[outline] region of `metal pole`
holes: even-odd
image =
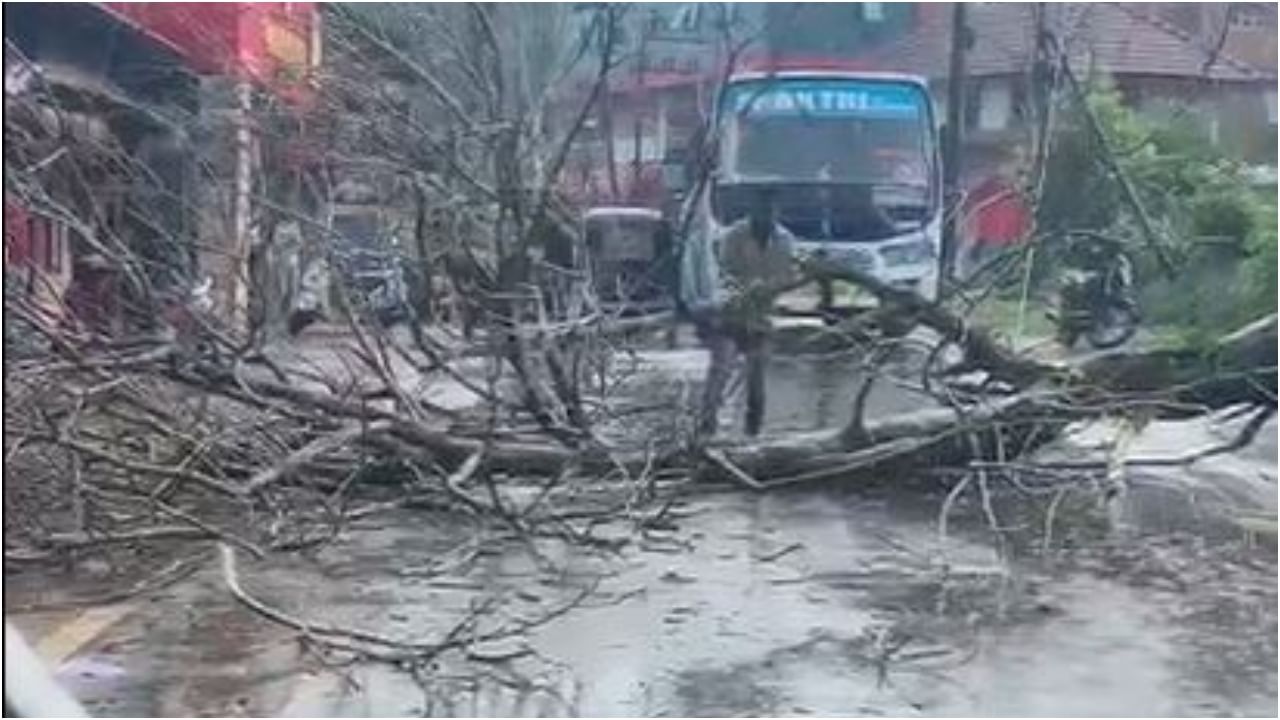
[[[643,132],[642,128],[643,124],[641,112],[644,88],[648,27],[648,22],[643,22],[642,27],[638,55],[636,62],[635,83],[634,93],[631,98],[633,121],[633,154],[631,192],[631,199],[634,203],[639,200],[636,193],[640,183],[642,156],[641,148]]]
[[[252,87],[248,79],[239,79],[236,84],[236,119],[234,147],[235,154],[234,227],[227,259],[226,284],[227,320],[235,332],[248,331],[249,327],[248,300],[249,263],[251,246],[252,142],[251,116],[252,104]]]
[[[607,77],[599,99],[598,110],[601,129],[605,137],[605,159],[607,168],[611,202],[617,203],[620,194],[617,174],[611,85]],[[605,25],[601,30],[601,40],[602,52],[606,53],[604,60],[606,64],[610,63],[617,31],[615,9],[606,4],[601,11]]]
[[[968,31],[966,25],[966,4],[957,1],[953,6],[947,106],[947,123],[943,166],[945,199],[944,206],[945,220],[942,249],[941,280],[946,283],[953,279],[958,240],[959,204],[961,199],[960,182],[962,176],[964,104],[966,79],[965,54],[968,41]]]

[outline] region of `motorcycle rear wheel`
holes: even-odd
[[[1055,332],[1057,342],[1064,348],[1068,350],[1072,349],[1075,345],[1080,334],[1076,328],[1068,325],[1069,321],[1060,321]]]
[[[1093,315],[1089,328],[1085,332],[1086,338],[1091,346],[1097,349],[1108,349],[1116,347],[1128,341],[1137,331],[1139,320],[1136,311],[1129,307],[1118,304],[1109,304]]]

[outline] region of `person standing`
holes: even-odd
[[[797,280],[792,253],[793,239],[789,232],[777,223],[772,196],[768,191],[761,191],[753,199],[747,217],[734,223],[722,239],[718,254],[726,300],[705,313],[698,325],[699,332],[710,349],[710,362],[697,434],[704,438],[714,435],[718,421],[718,413],[736,354],[741,353],[747,360],[747,401],[745,429],[749,436],[757,436],[762,426],[765,412],[766,374],[771,326],[769,317],[775,298]]]

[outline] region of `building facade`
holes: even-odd
[[[1042,27],[1058,38],[1078,76],[1107,73],[1133,108],[1153,116],[1175,112],[1192,115],[1212,142],[1247,162],[1274,166],[1276,147],[1275,6],[1261,3],[974,3],[967,10],[971,41],[966,52],[964,187],[974,196],[965,230],[970,240],[1001,227],[1000,239],[1027,224],[1027,212],[1010,195],[1028,155],[1037,31]],[[952,16],[950,3],[728,4],[639,4],[624,15],[621,54],[626,60],[608,89],[606,122],[599,118],[570,169],[570,183],[584,204],[618,203],[657,206],[662,196],[661,159],[684,148],[710,110],[716,87],[732,63],[732,68],[840,68],[902,72],[928,79],[941,118],[945,118]],[[612,137],[613,178],[606,158],[605,137]]]
[[[54,320],[93,313],[104,331],[121,324],[138,293],[176,291],[203,272],[233,273],[232,264],[212,259],[236,254],[224,228],[209,224],[211,192],[196,171],[197,162],[237,152],[233,113],[219,113],[220,86],[241,79],[253,91],[299,105],[307,99],[305,70],[315,59],[315,17],[313,3],[35,3],[5,5],[6,166],[23,169],[5,194],[5,268],[10,277],[24,285]],[[132,257],[144,277],[112,277],[111,257]],[[136,309],[139,321],[148,321],[146,309]]]

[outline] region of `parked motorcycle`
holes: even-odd
[[[1141,317],[1134,291],[1132,264],[1122,247],[1115,240],[1094,234],[1072,236],[1067,270],[1062,275],[1056,307],[1051,316],[1057,327],[1057,338],[1064,347],[1072,348],[1082,334],[1092,347],[1099,349],[1113,348],[1126,342],[1136,333]]]

